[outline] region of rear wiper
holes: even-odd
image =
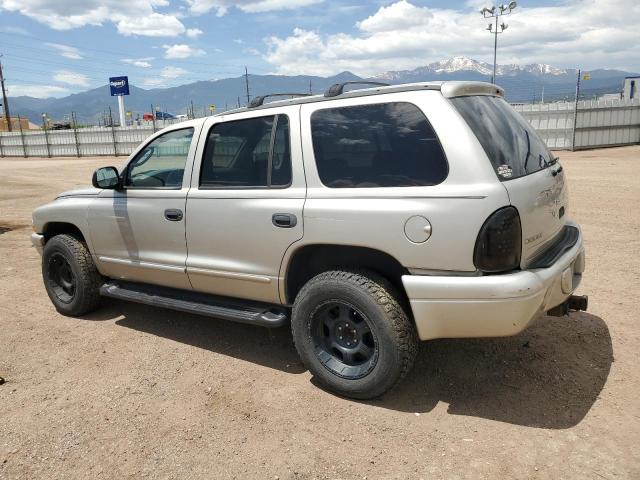
[[[552,157],[548,163],[547,165],[549,166],[553,166],[554,165],[558,162],[559,158],[560,157]]]
[[[527,166],[529,158],[531,154],[530,140],[528,131],[525,128],[524,131],[526,136],[527,146],[527,151],[525,156],[524,167],[524,171],[527,172]]]

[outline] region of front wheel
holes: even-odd
[[[344,396],[360,399],[374,398],[389,390],[405,376],[413,364],[417,352],[418,342],[414,325],[407,316],[388,281],[372,272],[364,271],[329,271],[318,275],[307,282],[295,299],[292,315],[292,329],[295,345],[302,360],[310,371],[327,389]]]
[[[48,295],[58,312],[68,316],[80,316],[96,309],[100,302],[99,288],[102,283],[102,278],[95,266],[90,253],[86,245],[72,235],[62,234],[50,239],[45,245],[42,260],[42,273],[45,286]]]

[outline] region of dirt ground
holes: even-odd
[[[474,340],[440,340],[423,343],[415,368],[400,387],[376,401],[362,402],[341,399],[318,388],[298,359],[287,328],[274,331],[115,301],[83,320],[57,315],[41,283],[39,256],[29,243],[31,209],[54,198],[57,192],[90,183],[91,172],[98,166],[123,163],[124,159],[0,159],[0,374],[7,382],[0,386],[0,478],[117,478],[402,479],[425,478],[607,479],[640,478],[640,388],[638,308],[634,306],[640,293],[640,146],[574,153],[558,152],[570,181],[571,215],[583,225],[587,252],[587,270],[579,292],[590,295],[589,311],[566,318],[542,317],[518,337]]]

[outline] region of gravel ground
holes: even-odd
[[[517,337],[479,340],[440,340],[423,343],[415,368],[398,388],[377,401],[359,402],[338,398],[318,388],[298,359],[287,328],[273,331],[114,301],[85,319],[65,318],[54,311],[41,284],[39,256],[29,243],[31,210],[52,198],[57,192],[89,183],[92,169],[124,159],[0,159],[0,362],[0,374],[7,382],[0,386],[0,478],[251,478],[278,479],[549,478],[604,479],[640,478],[640,389],[638,312],[632,300],[640,294],[640,212],[640,146],[611,149],[559,154],[569,178],[572,204],[569,213],[583,225],[587,252],[587,271],[579,293],[590,294],[589,312],[562,318],[542,317]]]

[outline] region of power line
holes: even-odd
[[[123,53],[110,50],[98,49],[84,46],[80,46],[65,42],[63,45],[75,48],[80,50],[80,55],[82,51],[96,52],[116,57],[120,60],[122,60]],[[190,64],[207,66],[230,67],[241,69],[244,65],[232,63],[220,63],[202,62],[185,59],[178,59],[181,64]],[[29,45],[13,44],[10,42],[3,41],[3,45],[11,46],[15,48],[22,48],[41,51],[50,55],[52,51],[56,51],[54,46],[49,49]],[[49,39],[44,39],[31,36],[27,37],[47,43],[57,43],[52,41]],[[15,39],[15,34],[9,34],[5,32],[0,32],[0,35],[10,36]],[[160,58],[160,60],[175,60],[173,59]],[[77,60],[89,60],[85,57]]]

